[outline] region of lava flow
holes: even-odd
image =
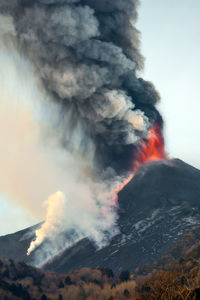
[[[133,173],[132,173],[126,178],[124,182],[119,184],[115,190],[113,199],[115,203],[115,205],[118,201],[118,193],[130,182],[141,165],[151,161],[156,161],[164,159],[166,159],[166,155],[164,145],[164,140],[159,124],[155,123],[154,127],[153,127],[149,130],[147,138],[142,141],[142,144],[133,167]]]

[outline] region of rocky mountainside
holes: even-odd
[[[152,262],[149,262],[133,270],[134,277],[141,276],[147,276],[152,273],[153,270],[166,270],[168,271],[177,267],[183,267],[187,270],[187,265],[190,261],[189,265],[192,261],[198,262],[198,266],[200,263],[200,225],[194,229],[188,232],[176,243],[161,257],[156,260]],[[192,268],[194,265],[191,264]],[[196,267],[196,262],[195,264]]]
[[[121,232],[111,240],[110,244],[102,249],[98,250],[93,245],[88,239],[84,239],[64,251],[52,261],[47,264],[43,269],[50,270],[62,273],[77,269],[84,267],[92,267],[90,268],[105,267],[110,268],[117,273],[124,269],[132,270],[147,263],[158,259],[162,256],[187,232],[200,225],[200,171],[178,159],[155,162],[143,165],[139,170],[133,179],[119,194],[119,217],[118,224]],[[34,236],[34,228],[30,228],[23,231],[10,235],[0,237],[0,257],[9,258],[23,261],[30,263],[32,258],[26,256],[26,251],[30,241]]]
[[[4,258],[13,259],[20,262],[25,261],[23,262],[27,261],[27,257],[26,253],[31,241],[34,237],[34,233],[36,229],[40,227],[40,224],[37,224],[37,225],[30,227],[12,234],[5,235],[0,237],[0,258]]]

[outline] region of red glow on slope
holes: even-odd
[[[118,201],[118,194],[132,179],[134,177],[134,173],[131,173],[123,182],[119,183],[117,187],[112,191],[112,203],[115,207],[117,205]]]
[[[162,159],[166,159],[166,155],[164,145],[164,141],[161,130],[159,124],[155,123],[154,127],[153,127],[149,130],[147,138],[143,140],[135,162],[134,161],[133,172],[126,179],[115,188],[113,195],[113,200],[116,205],[118,201],[118,193],[130,182],[141,165],[145,164],[147,162],[153,161],[157,161]]]

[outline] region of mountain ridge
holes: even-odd
[[[148,163],[142,166],[138,171],[132,180],[119,194],[119,216],[118,225],[121,232],[114,237],[107,246],[101,249],[96,249],[92,242],[86,238],[79,241],[71,247],[61,252],[51,261],[42,267],[46,270],[48,270],[64,273],[84,267],[98,268],[99,267],[108,267],[118,274],[123,269],[132,270],[145,264],[153,261],[164,255],[168,250],[174,244],[187,232],[200,225],[200,204],[198,199],[200,199],[200,171],[178,159],[174,159]],[[0,257],[9,258],[25,261],[30,264],[41,248],[36,250],[30,257],[27,257],[26,252],[30,242],[34,237],[34,231],[32,227],[9,236],[0,237]],[[5,251],[9,244],[12,249],[7,252]]]

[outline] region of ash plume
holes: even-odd
[[[95,160],[99,168],[111,167],[119,172],[129,169],[140,140],[145,137],[149,128],[156,121],[162,122],[161,118],[155,107],[159,99],[159,95],[152,84],[137,77],[137,72],[143,67],[143,59],[139,50],[139,33],[134,25],[137,18],[138,0],[115,1],[107,0],[100,1],[90,0],[29,0],[7,1],[2,0],[0,7],[1,12],[12,14],[18,44],[34,63],[36,69],[45,89],[53,100],[59,102],[65,111],[71,111],[72,125],[71,130],[76,130],[76,120],[82,123],[88,136],[95,143]],[[63,134],[63,143],[68,144],[68,138]],[[83,146],[85,152],[88,145]]]
[[[162,129],[162,118],[154,105],[159,101],[159,96],[152,83],[139,78],[139,74],[142,69],[144,61],[139,49],[139,33],[135,26],[137,15],[138,0],[17,0],[1,0],[0,7],[0,13],[12,19],[13,29],[12,37],[17,51],[22,52],[33,64],[36,75],[40,82],[40,91],[45,95],[46,101],[44,106],[49,114],[49,125],[52,129],[49,133],[50,140],[56,140],[56,146],[64,151],[67,163],[63,165],[63,178],[69,179],[69,171],[74,163],[76,171],[71,173],[70,184],[64,184],[64,179],[58,189],[63,191],[63,199],[70,198],[66,205],[66,220],[61,216],[63,229],[76,229],[75,239],[82,237],[89,236],[99,244],[104,240],[104,232],[110,232],[109,236],[115,233],[116,214],[115,205],[111,191],[128,177],[133,170],[134,162],[137,158],[137,152],[152,126],[157,123]],[[86,188],[88,200],[73,191],[67,195],[72,186],[76,190],[77,182],[82,192]],[[58,248],[51,251],[50,255],[45,255],[46,259],[68,245],[62,239]],[[82,208],[88,218],[87,226],[82,225],[78,214],[82,212]],[[73,207],[68,210],[71,202],[75,204],[76,214]],[[107,214],[106,226],[101,225],[105,220],[105,210]],[[73,210],[73,217],[68,213]],[[50,232],[51,225],[45,232]],[[89,231],[93,226],[94,232]],[[69,215],[70,222],[66,221]],[[46,240],[43,234],[42,241]]]

